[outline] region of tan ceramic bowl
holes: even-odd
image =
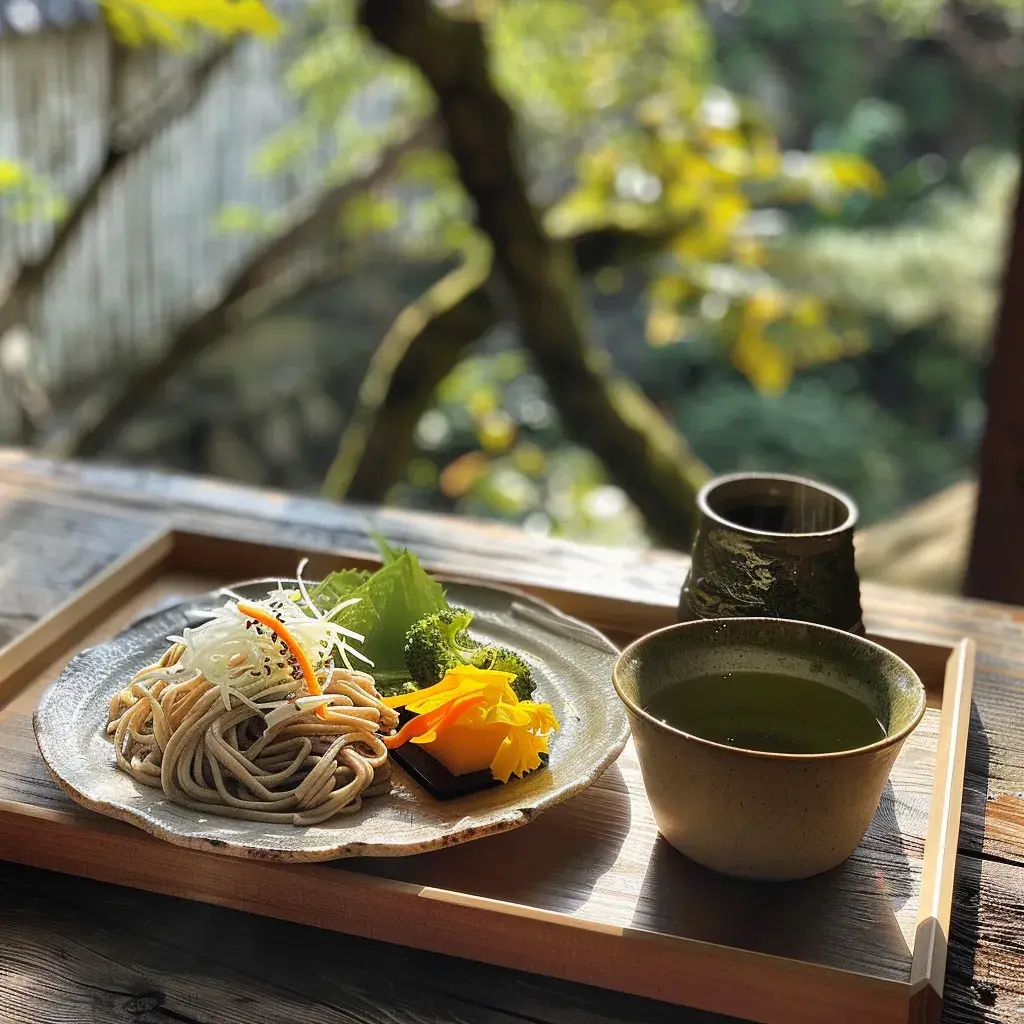
[[[783,880],[809,877],[838,865],[857,848],[877,807],[899,748],[924,716],[926,692],[914,669],[885,648],[852,634],[816,624],[768,618],[701,619],[665,628],[637,640],[623,651],[613,670],[613,684],[627,709],[648,795],[660,833],[679,851],[706,867],[744,878]],[[666,686],[713,673],[732,671],[763,671],[802,676],[839,688],[866,703],[886,729],[886,737],[866,747],[826,754],[785,754],[747,750],[716,743],[669,726],[643,711],[653,696]]]

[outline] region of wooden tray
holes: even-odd
[[[656,832],[632,745],[591,789],[520,830],[435,853],[402,859],[295,865],[243,861],[179,848],[72,804],[48,779],[36,749],[29,715],[40,694],[77,650],[110,637],[152,607],[251,576],[291,575],[300,556],[310,555],[309,578],[343,565],[362,567],[373,563],[345,552],[302,551],[192,533],[171,532],[150,540],[108,568],[60,609],[0,651],[0,857],[17,862],[591,984],[773,1024],[939,1021],[957,844],[975,652],[970,639],[949,648],[898,637],[874,637],[915,665],[928,690],[929,706],[922,724],[905,745],[864,842],[846,864],[814,880],[776,885],[740,882],[703,870],[672,850]],[[674,610],[548,590],[536,592],[622,641],[673,621]]]

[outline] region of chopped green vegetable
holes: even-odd
[[[333,574],[320,583],[310,595],[315,605],[326,613],[342,601],[356,598],[359,602],[336,611],[331,620],[365,636],[358,649],[375,664],[372,670],[379,691],[386,696],[401,691],[409,678],[403,656],[405,636],[410,627],[423,617],[447,609],[444,589],[422,569],[417,558],[406,550],[395,552],[389,548],[386,553],[381,547],[386,564],[371,575],[348,570]]]
[[[446,608],[417,621],[406,633],[404,649],[406,666],[413,682],[420,686],[428,686],[439,682],[449,670],[460,665],[472,665],[477,668],[507,672],[516,676],[511,685],[520,700],[528,700],[535,688],[531,667],[522,656],[508,648],[492,645],[482,645],[473,640],[466,630],[474,615],[464,608]]]

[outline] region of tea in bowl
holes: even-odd
[[[787,880],[807,877],[837,866],[856,849],[868,827],[901,746],[925,714],[925,690],[913,669],[890,651],[860,636],[817,624],[769,618],[696,619],[651,633],[624,649],[613,670],[613,684],[627,711],[647,793],[660,832],[672,846],[698,863],[726,874],[753,879]]]

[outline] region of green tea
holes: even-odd
[[[783,753],[810,754],[833,752],[865,746],[883,738],[886,731],[866,705],[849,694],[817,681],[774,673],[739,671],[694,678],[665,688],[651,699],[644,710],[654,717],[680,730],[712,741],[746,749]]]

